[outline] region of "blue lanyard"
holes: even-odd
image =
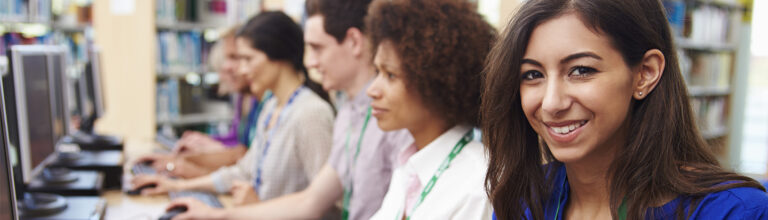
[[[259,101],[255,101],[248,116],[248,121],[242,142],[245,144],[246,148],[250,148],[252,141],[255,136],[255,132],[257,129],[257,123],[259,114],[262,110],[264,105],[267,101],[273,97],[273,95],[271,92],[267,91],[265,96]]]
[[[281,111],[282,113],[279,115],[275,125],[269,129],[267,138],[265,144],[263,148],[262,154],[258,162],[257,167],[256,173],[255,182],[253,186],[255,191],[257,194],[262,182],[262,174],[263,164],[269,149],[273,137],[275,132],[279,127],[282,120],[283,116],[285,116],[293,102],[297,96],[304,87],[303,85],[296,89],[290,97],[285,105]],[[263,125],[266,130],[272,118],[273,113],[275,108],[270,110],[269,114],[267,114],[265,122]]]

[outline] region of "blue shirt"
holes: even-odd
[[[717,192],[711,193],[701,199],[690,218],[691,219],[768,219],[768,194],[756,188],[740,187]],[[552,192],[551,199],[546,203],[545,210],[545,219],[554,219],[556,213],[558,219],[563,219],[564,208],[568,200],[569,192],[569,185],[567,181],[565,167],[556,171],[555,180],[555,186]],[[682,202],[687,211],[692,200],[682,196],[671,201],[660,207],[649,209],[647,218],[654,217],[651,219],[675,219],[678,205]],[[532,219],[529,209],[525,214],[528,219]],[[493,219],[497,217],[494,214]],[[653,212],[653,216],[649,215]]]

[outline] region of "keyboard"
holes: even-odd
[[[173,192],[169,192],[169,197],[173,200],[179,198],[188,197],[196,199],[200,201],[209,206],[217,208],[223,208],[223,206],[216,195],[212,193],[208,192],[198,191],[181,191],[175,192],[171,191]]]
[[[133,166],[131,170],[134,175],[144,174],[145,175],[152,175],[157,174],[156,170],[151,166],[151,163],[143,162],[145,163],[137,163]]]

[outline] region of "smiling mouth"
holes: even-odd
[[[572,123],[566,125],[560,126],[551,126],[547,125],[553,132],[558,134],[565,135],[566,135],[581,127],[587,123],[587,120],[584,120],[580,121],[575,121]]]

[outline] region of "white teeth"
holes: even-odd
[[[581,121],[570,125],[568,125],[561,127],[551,127],[554,132],[557,133],[562,134],[566,134],[582,126],[587,122],[585,121]]]

